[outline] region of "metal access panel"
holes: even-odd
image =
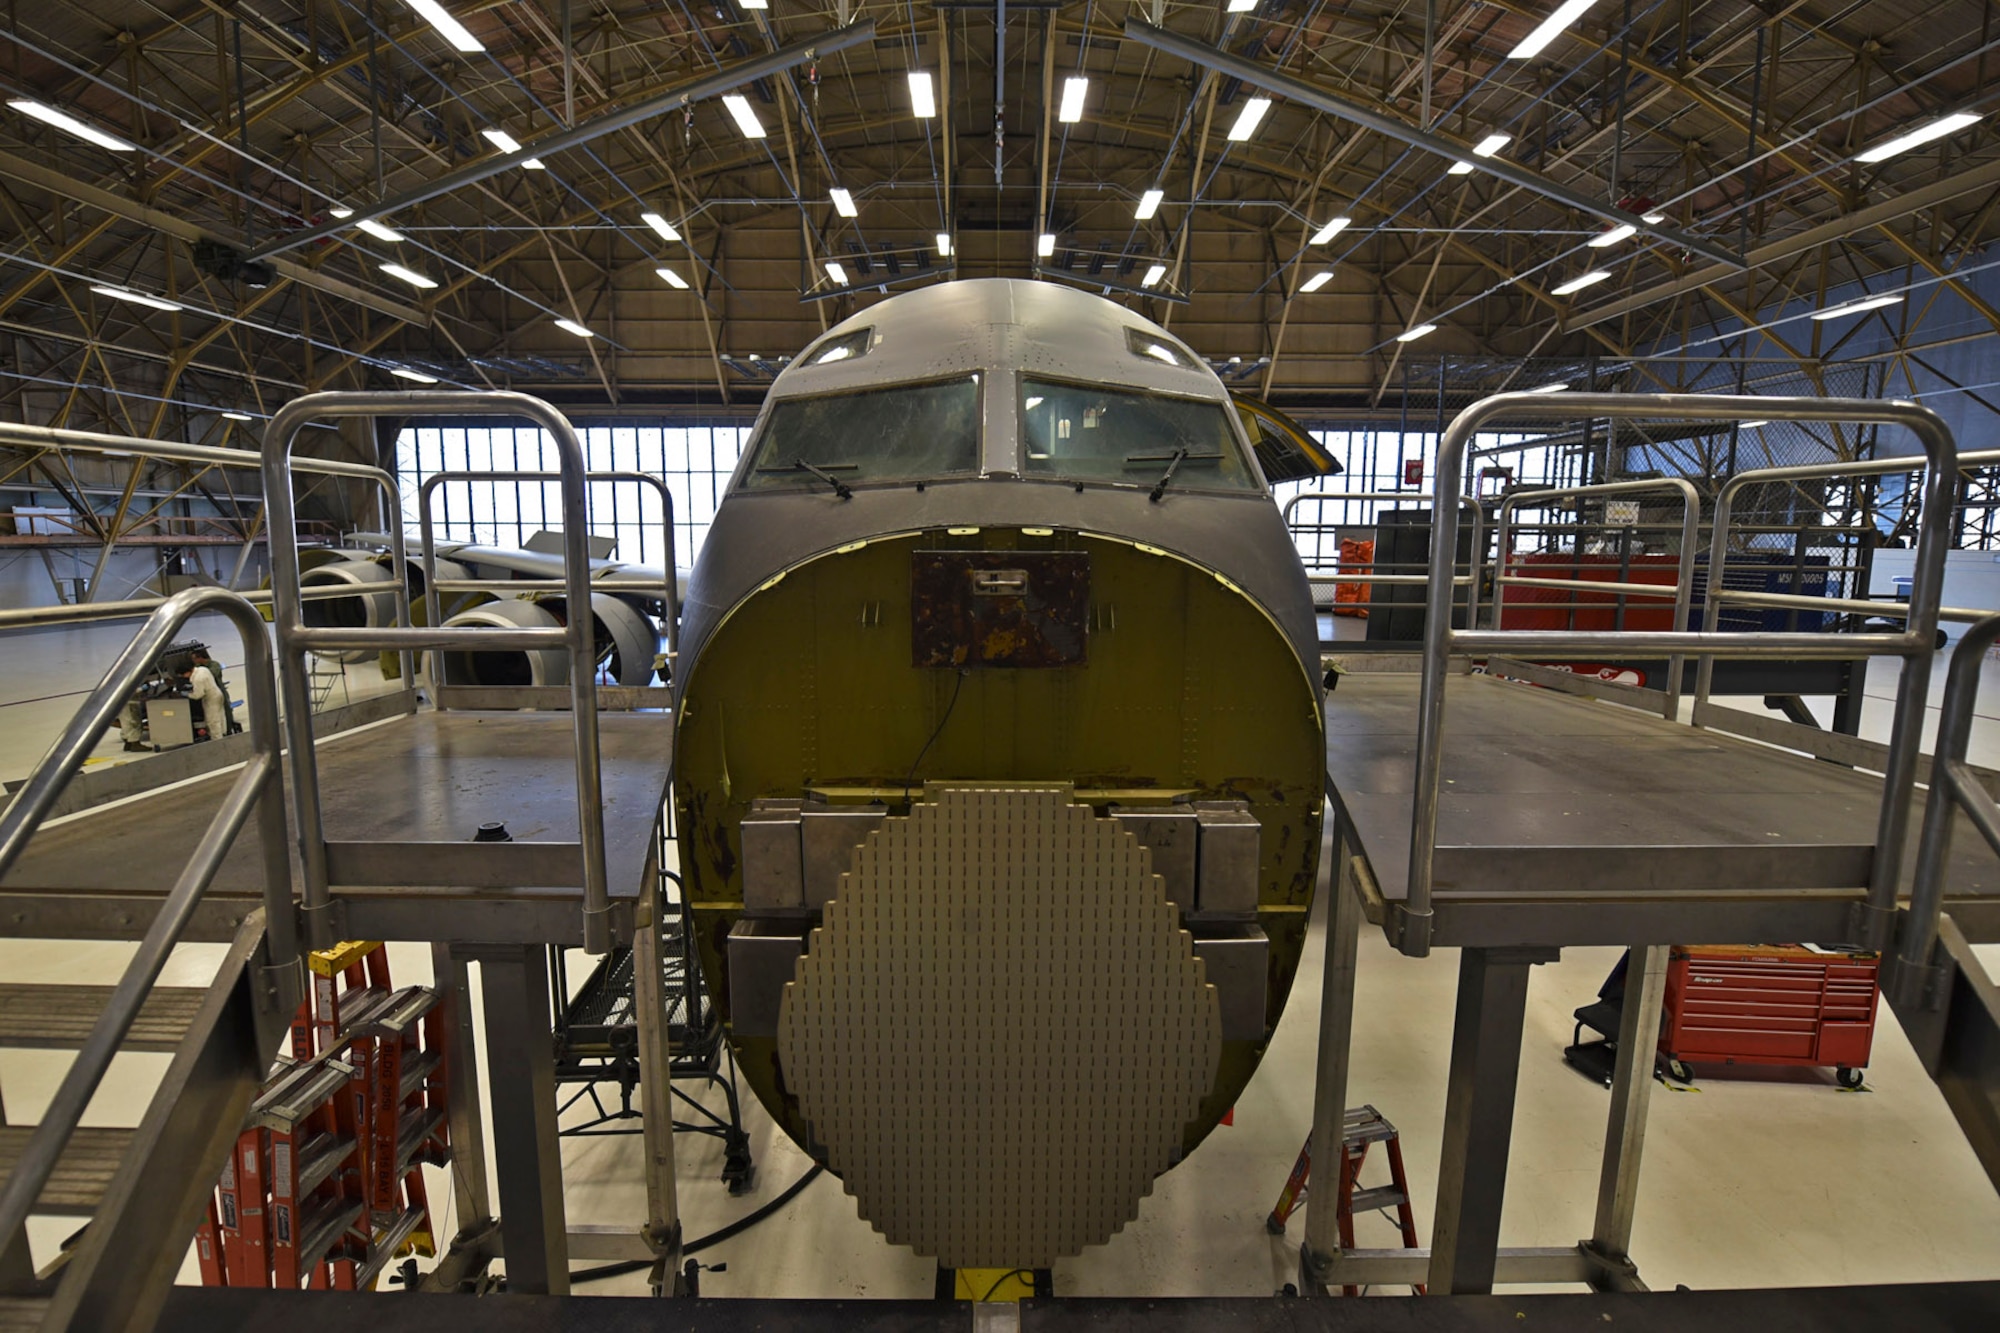
[[[757,799],[740,824],[745,910],[790,910],[804,907],[801,849],[802,800]]]
[[[1089,553],[1078,551],[916,551],[912,553],[912,662],[918,667],[1037,668],[1082,665],[1087,659],[1087,621],[1091,586]]]
[[[773,922],[742,920],[733,925],[727,944],[731,1029],[737,1038],[774,1036],[777,1032],[784,987],[793,980],[806,943],[802,935]]]
[[[150,699],[146,704],[148,735],[155,748],[167,748],[189,745],[194,742],[193,716],[193,703],[185,697]]]
[[[1152,870],[1162,878],[1167,899],[1184,912],[1194,910],[1196,904],[1197,818],[1193,806],[1181,805],[1167,808],[1114,807],[1112,813],[1120,826],[1134,835],[1139,844],[1149,850]]]

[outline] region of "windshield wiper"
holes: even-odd
[[[806,472],[830,485],[840,499],[851,500],[853,492],[847,484],[832,475],[833,470],[850,471],[858,470],[856,464],[834,464],[818,465],[799,458],[789,466],[773,467],[763,467],[756,469],[760,474]]]
[[[1167,461],[1168,468],[1151,490],[1149,497],[1153,503],[1159,502],[1171,484],[1180,465],[1187,460],[1208,461],[1220,460],[1226,456],[1222,452],[1204,453],[1195,453],[1184,447],[1178,447],[1169,455],[1130,455],[1124,461],[1129,464]]]

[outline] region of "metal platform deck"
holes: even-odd
[[[1021,1333],[1175,1333],[1227,1329],[1271,1333],[1487,1333],[1524,1329],[1576,1333],[1609,1327],[1641,1333],[1698,1327],[1721,1333],[1752,1329],[1760,1333],[1859,1333],[1891,1328],[1903,1333],[1948,1333],[1994,1326],[2000,1319],[2000,1283],[1977,1283],[1660,1293],[1364,1298],[1347,1300],[1245,1299],[1063,1299],[1027,1301],[1016,1307],[891,1300],[859,1301],[514,1297],[480,1300],[451,1296],[400,1299],[372,1293],[293,1293],[175,1288],[158,1325],[159,1333],[262,1333],[278,1324],[297,1333],[367,1326],[379,1333],[422,1333],[476,1323],[491,1333],[558,1329],[579,1333],[798,1333],[851,1329],[859,1333],[948,1333],[1017,1330]]]
[[[389,887],[334,888],[352,936],[417,941],[442,939],[566,943],[579,941],[583,890],[575,884],[536,888],[470,888],[439,884],[429,868],[449,858],[395,843],[467,843],[483,822],[503,821],[517,843],[574,842],[578,836],[572,720],[567,712],[452,712],[402,716],[322,742],[318,751],[328,841],[387,844],[381,854],[409,865],[409,882]],[[234,779],[227,771],[172,790],[85,812],[40,832],[0,885],[0,912],[12,936],[131,938],[142,931]],[[617,936],[629,939],[631,909],[644,887],[671,765],[672,721],[667,713],[606,712],[600,716],[608,881]],[[226,942],[263,892],[255,827],[243,832],[204,899],[187,938]]]
[[[1619,706],[1474,674],[1450,678],[1446,701],[1434,906],[1437,944],[1475,946],[1837,941],[1845,937],[1851,909],[1864,898],[1881,790],[1880,779],[1841,766]],[[1416,673],[1355,672],[1327,697],[1329,789],[1367,873],[1356,878],[1371,921],[1379,925],[1407,892],[1419,677]],[[2000,863],[1968,824],[1956,838],[1948,912],[1975,941],[2000,940]]]

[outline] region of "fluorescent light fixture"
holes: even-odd
[[[1156,213],[1164,198],[1164,192],[1158,189],[1149,189],[1143,193],[1135,209],[1135,220],[1143,221],[1151,219]]]
[[[503,130],[489,128],[481,130],[482,136],[504,153],[515,153],[521,150],[521,144],[512,136]],[[530,158],[521,164],[525,170],[543,170],[545,164],[538,158]]]
[[[950,257],[952,253],[952,244],[950,234],[945,232],[940,232],[935,235],[935,245],[936,251],[940,257]]]
[[[671,287],[677,290],[686,290],[689,286],[688,282],[671,267],[661,267],[656,270],[657,275]]]
[[[746,138],[765,138],[765,130],[745,96],[738,94],[727,94],[722,97],[724,105],[736,122],[741,132]]]
[[[836,285],[843,286],[848,283],[848,275],[842,264],[836,261],[829,261],[824,266],[827,277]]]
[[[1528,391],[1535,394],[1550,394],[1566,391],[1568,386],[1563,382],[1555,382],[1538,386]]]
[[[435,384],[439,382],[437,378],[414,370],[402,367],[392,367],[390,373],[394,376],[417,383],[426,384]]]
[[[838,214],[843,217],[853,218],[859,214],[850,191],[842,188],[832,188],[830,192],[830,198]]]
[[[1060,122],[1073,124],[1080,122],[1089,85],[1088,77],[1074,76],[1066,79],[1057,117]]]
[[[343,206],[332,206],[327,210],[330,217],[337,220],[344,220],[353,216],[354,209]]]
[[[644,212],[640,219],[664,240],[670,242],[681,241],[681,234],[673,224],[661,214],[656,212]]]
[[[1396,336],[1395,341],[1402,343],[1408,343],[1413,342],[1435,331],[1438,326],[1433,323],[1424,323],[1411,328]]]
[[[100,295],[162,311],[178,312],[184,309],[182,305],[143,293],[124,288],[107,285],[92,285],[91,290]]]
[[[1597,0],[1565,0],[1555,11],[1515,47],[1508,55],[1509,59],[1529,59],[1541,53],[1555,38],[1572,25],[1595,4]]]
[[[1746,430],[1767,426],[1770,422],[1763,420],[1753,420],[1749,421],[1743,421],[1738,423],[1738,428]]]
[[[1227,13],[1242,13],[1252,11],[1260,0],[1228,0]]]
[[[587,339],[596,337],[593,331],[574,321],[566,318],[557,318],[554,322],[556,327],[577,337]]]
[[[16,98],[9,101],[9,106],[25,115],[38,120],[72,136],[114,152],[137,152],[136,145],[101,130],[46,104],[26,98]]]
[[[380,266],[380,271],[417,288],[426,290],[436,288],[439,284],[428,276],[396,263],[385,263]]]
[[[229,420],[243,422],[254,421],[252,414],[236,411],[226,411],[221,413],[222,417]]]
[[[1552,295],[1563,296],[1569,295],[1609,279],[1611,275],[1610,270],[1594,270],[1578,276],[1552,289]]]
[[[1457,160],[1447,170],[1447,174],[1453,176],[1469,175],[1474,169],[1473,163],[1467,160]]]
[[[1979,114],[1966,112],[1948,115],[1869,149],[1858,155],[1856,160],[1869,163],[1879,162],[1970,126],[1982,118]]]
[[[908,83],[912,100],[913,114],[918,118],[935,118],[937,111],[933,80],[928,71],[914,70],[908,73]]]
[[[1512,136],[1504,133],[1493,133],[1482,139],[1472,150],[1474,157],[1491,157],[1510,142]]]
[[[402,234],[373,219],[363,219],[356,223],[357,228],[369,235],[384,242],[399,243],[406,239]]]
[[[1809,317],[1817,322],[1885,307],[1900,303],[1904,298],[1900,295],[1884,295],[1859,300],[1813,313]]]
[[[1147,288],[1155,287],[1166,274],[1166,265],[1158,263],[1151,265],[1142,280],[1141,286]]]
[[[1652,212],[1642,215],[1641,221],[1648,225],[1655,226],[1664,223],[1667,219],[1665,213]]]
[[[1298,289],[1301,294],[1309,294],[1317,291],[1326,285],[1333,278],[1332,270],[1323,270],[1306,279]]]
[[[473,54],[484,50],[483,44],[475,37],[436,0],[404,0],[408,7],[429,23],[455,50]]]
[[[1043,233],[1038,237],[1037,248],[1037,256],[1043,258],[1047,258],[1053,255],[1056,244],[1056,236],[1051,233]]]
[[[768,0],[738,0],[742,9],[749,10],[768,10]]]
[[[1252,138],[1273,100],[1268,97],[1258,96],[1247,99],[1227,137],[1231,142],[1242,142]]]
[[[1344,216],[1339,216],[1331,219],[1312,236],[1311,244],[1317,245],[1327,243],[1353,222],[1351,218]]]
[[[1585,242],[1591,248],[1605,248],[1627,239],[1636,234],[1637,228],[1631,224],[1619,224]]]

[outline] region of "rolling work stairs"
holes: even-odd
[[[244,638],[255,749],[170,893],[163,899],[117,986],[0,984],[0,1048],[77,1051],[38,1125],[0,1125],[0,1333],[18,1330],[143,1330],[154,1325],[227,1154],[285,1037],[302,992],[281,777],[275,690],[269,642],[259,612],[243,598],[218,588],[196,588],[168,599],[155,612],[0,818],[0,876],[12,866],[152,661],[191,615],[209,610],[230,616]],[[264,906],[244,917],[208,988],[154,986],[237,835],[253,821],[263,853]],[[79,1122],[118,1052],[171,1052],[166,1074],[133,1127],[79,1127]],[[55,1258],[36,1271],[26,1230],[30,1216],[82,1220]]]

